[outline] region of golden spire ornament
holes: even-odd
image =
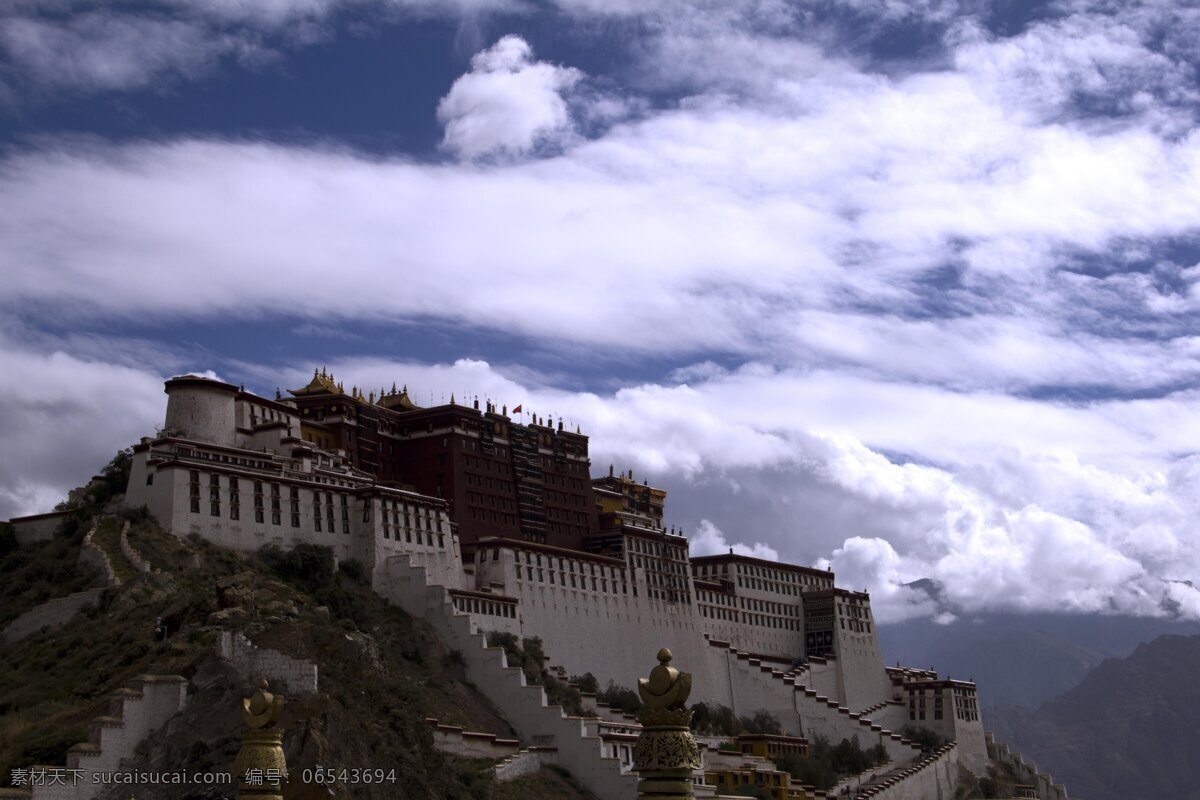
[[[658,654],[659,665],[652,669],[648,679],[638,679],[638,689],[643,705],[638,717],[643,727],[634,749],[634,768],[639,774],[639,798],[646,800],[668,800],[693,797],[692,771],[701,766],[698,745],[690,730],[692,712],[685,705],[691,690],[692,674],[681,672],[670,664],[672,657],[670,650],[663,648]]]
[[[278,727],[284,704],[284,696],[267,692],[267,682],[263,680],[250,697],[242,700],[242,715],[245,728],[241,747],[235,761],[235,771],[239,785],[238,800],[282,800],[282,785],[287,776],[286,761],[282,746],[282,732]]]

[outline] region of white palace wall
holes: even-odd
[[[193,442],[165,440],[136,448],[125,502],[132,507],[145,506],[164,528],[179,536],[197,535],[222,546],[240,550],[255,550],[270,544],[287,550],[301,543],[329,546],[338,560],[358,559],[377,581],[383,573],[382,565],[390,555],[407,554],[442,585],[457,588],[465,583],[459,547],[443,502],[411,492],[374,486],[361,477],[327,468],[311,461],[283,459],[255,451],[209,447]]]

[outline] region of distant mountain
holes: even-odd
[[[930,620],[915,620],[895,625],[879,625],[879,637],[886,662],[934,668],[943,674],[977,681],[986,725],[991,727],[990,709],[999,706],[1021,707],[1032,711],[1045,701],[1075,687],[1089,671],[1107,658],[1128,656],[1137,646],[1164,634],[1200,635],[1200,623],[1127,617],[1092,615],[1010,615],[990,614],[961,618],[950,625],[940,625]],[[926,590],[936,592],[936,585]]]
[[[1200,636],[1165,635],[1136,648],[1126,659],[1107,659],[1086,675],[1077,687],[1048,702],[1032,713],[1018,709],[1001,710],[993,716],[1005,731],[997,736],[1066,786],[1071,797],[1098,800],[1200,800],[1200,664]]]

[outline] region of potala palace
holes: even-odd
[[[522,746],[555,745],[560,763],[601,798],[635,797],[625,744],[636,723],[601,709],[594,720],[569,717],[545,702],[481,635],[497,631],[541,639],[548,661],[567,674],[593,673],[601,682],[634,687],[656,651],[670,647],[675,664],[693,674],[692,702],[725,705],[741,716],[767,710],[790,737],[857,738],[864,748],[883,745],[890,763],[875,779],[838,788],[838,794],[912,800],[953,798],[963,770],[983,775],[991,760],[1008,758],[1028,772],[1024,796],[1061,799],[1066,792],[985,735],[973,683],[883,662],[869,594],[839,587],[833,572],[732,554],[692,557],[687,539],[664,522],[665,491],[608,466],[593,478],[586,435],[540,417],[521,425],[502,407],[478,400],[420,408],[403,389],[347,390],[331,375],[316,371],[308,385],[269,399],[216,380],[189,376],[168,380],[165,425],[135,446],[126,504],[146,507],[165,529],[180,537],[194,534],[239,551],[309,543],[331,547],[338,559],[356,559],[368,569],[374,590],[391,602],[429,620],[448,645],[464,651],[470,676],[520,734]],[[927,753],[899,733],[907,725],[931,729],[952,744]],[[827,796],[784,783],[772,790],[780,798]],[[696,774],[697,796],[720,790],[700,770]],[[706,756],[709,778],[721,759],[715,750]]]

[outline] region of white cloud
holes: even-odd
[[[509,35],[500,39],[494,46],[475,55],[471,63],[472,69],[456,81],[438,106],[438,118],[446,128],[442,146],[461,157],[471,159],[494,155],[522,155],[541,145],[560,142],[572,132],[572,123],[564,93],[572,89],[584,76],[579,70],[532,60],[531,46],[519,36]]]
[[[66,490],[83,484],[121,449],[137,442],[140,436],[152,434],[156,425],[161,425],[165,407],[161,375],[102,361],[85,361],[63,352],[34,352],[5,336],[0,352],[0,372],[20,379],[6,381],[0,388],[0,400],[7,410],[0,422],[0,440],[4,441],[8,455],[0,464],[0,517],[47,511],[66,497]]]
[[[211,70],[223,58],[232,56],[248,62],[268,60],[270,56],[254,37],[226,35],[207,30],[190,22],[96,12],[77,15],[65,22],[20,17],[0,18],[0,50],[8,55],[10,67],[42,87],[93,90],[138,89],[170,75],[193,78]]]
[[[760,542],[749,545],[728,542],[724,533],[709,520],[703,519],[696,530],[688,535],[690,552],[693,556],[722,555],[730,552],[739,555],[774,561],[779,561],[779,555],[774,549]]]
[[[337,33],[339,16],[348,10],[371,15],[376,25],[385,25],[411,16],[465,18],[481,13],[528,10],[522,0],[156,0],[136,9],[128,4],[97,3],[86,0],[61,0],[53,4],[10,0],[10,5],[0,9],[0,73],[7,72],[8,81],[0,81],[0,100],[10,93],[16,106],[16,86],[31,90],[112,91],[159,87],[176,79],[195,80],[211,74],[223,61],[232,60],[244,67],[258,68],[279,62],[289,51],[331,38]]]

